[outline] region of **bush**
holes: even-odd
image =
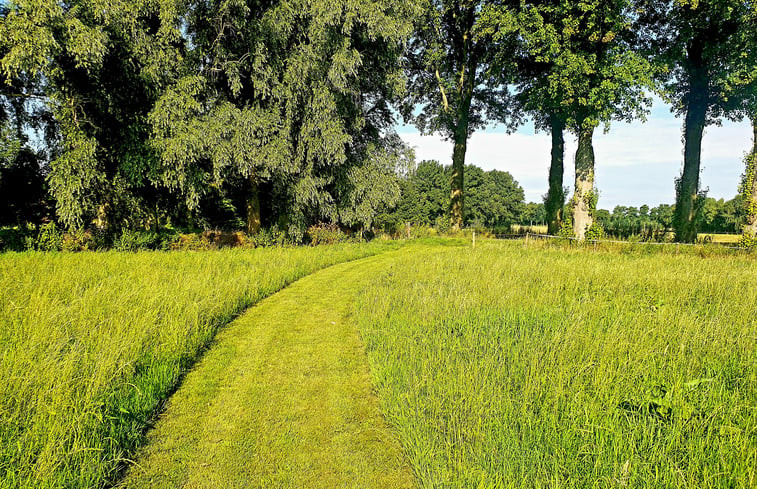
[[[171,249],[174,242],[181,236],[171,231],[164,231],[160,232],[152,231],[144,231],[124,229],[119,237],[113,241],[112,248],[118,251],[160,250],[166,250]]]
[[[62,240],[61,249],[68,252],[85,251],[96,248],[95,241],[93,238],[92,232],[88,230],[79,230],[63,234]]]
[[[320,224],[309,227],[306,233],[306,235],[310,242],[310,244],[314,246],[324,244],[332,244],[349,242],[353,240],[346,234],[335,224],[330,224],[320,223]]]
[[[739,247],[750,251],[757,250],[757,235],[755,235],[750,232],[745,231],[740,238],[738,242]]]
[[[248,246],[255,247],[282,246],[293,244],[293,240],[289,237],[285,231],[279,229],[275,224],[273,227],[266,229],[262,229],[256,234],[251,236],[247,236]]]
[[[41,251],[60,251],[63,246],[63,235],[54,222],[50,222],[41,226],[35,243],[34,244],[34,248]]]
[[[201,251],[214,249],[214,246],[207,237],[204,236],[200,233],[192,233],[188,234],[178,234],[172,239],[169,245],[169,250],[194,251]]]
[[[28,249],[34,249],[36,241],[36,229],[32,226],[26,226],[18,228],[6,228],[0,229],[0,252],[7,251],[12,251],[21,252]]]
[[[605,236],[604,230],[601,225],[595,222],[586,230],[585,239],[588,240],[602,240]]]
[[[448,233],[451,229],[451,224],[449,216],[445,215],[439,216],[435,219],[434,227],[439,234],[444,234]]]

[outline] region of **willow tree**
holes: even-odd
[[[255,234],[262,224],[261,195],[264,186],[267,200],[276,201],[290,231],[297,235],[310,220],[364,222],[367,210],[366,199],[381,201],[382,196],[366,191],[367,182],[378,175],[352,170],[363,164],[386,176],[387,161],[402,157],[402,150],[389,143],[391,116],[387,101],[401,88],[399,57],[409,34],[413,14],[412,5],[396,5],[391,2],[346,0],[331,3],[294,0],[253,2],[230,0],[192,3],[186,29],[191,50],[187,53],[183,77],[163,96],[150,115],[161,160],[161,173],[164,184],[184,194],[190,207],[197,206],[200,196],[211,186],[223,187],[241,179],[247,183],[247,231]],[[396,195],[387,187],[386,198],[396,200]]]
[[[697,214],[704,202],[704,195],[700,190],[701,146],[705,126],[719,122],[724,110],[724,99],[722,89],[732,74],[741,50],[733,48],[750,3],[739,0],[638,0],[637,21],[650,58],[666,69],[661,71],[664,90],[661,95],[673,104],[672,110],[678,115],[684,117],[683,139],[684,143],[684,158],[681,176],[676,181],[676,203],[674,225],[677,241],[692,242],[697,238]]]
[[[554,153],[562,146],[560,124],[564,120],[566,125],[578,138],[578,146],[575,158],[575,183],[571,206],[573,234],[582,240],[594,224],[593,215],[596,208],[598,194],[594,186],[595,158],[592,142],[595,128],[604,123],[607,128],[611,120],[629,121],[644,116],[649,99],[644,91],[653,84],[649,63],[634,51],[634,36],[630,29],[631,6],[628,0],[596,0],[587,2],[539,1],[527,2],[519,15],[520,35],[523,52],[532,60],[530,65],[542,75],[540,80],[524,84],[527,95],[527,108],[542,115],[541,120],[553,123]],[[559,153],[552,158],[559,160]]]
[[[179,22],[176,5],[172,0],[123,2],[105,2],[94,0],[75,0],[67,3],[50,0],[17,0],[7,4],[0,28],[0,36],[6,46],[0,65],[6,80],[35,80],[44,96],[43,103],[56,122],[56,129],[48,140],[52,158],[48,180],[59,219],[69,227],[82,227],[98,216],[115,221],[129,218],[142,204],[147,177],[154,165],[155,158],[147,143],[150,131],[145,119],[175,59],[180,43]]]
[[[422,0],[423,10],[408,48],[408,66],[409,90],[403,112],[407,120],[413,120],[421,131],[427,133],[438,132],[453,143],[450,207],[451,227],[458,229],[463,226],[464,206],[464,175],[467,140],[475,130],[485,126],[488,120],[502,122],[508,120],[511,113],[507,84],[513,70],[508,56],[503,56],[503,52],[511,52],[515,41],[515,21],[506,3],[487,0]],[[482,12],[497,9],[501,16],[510,20],[507,24],[508,35],[504,35],[505,25],[503,20],[500,35],[495,39],[492,30],[481,23]]]

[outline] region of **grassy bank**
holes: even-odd
[[[374,380],[386,417],[397,431],[421,487],[578,487],[653,487],[748,488],[757,486],[757,320],[753,314],[757,299],[757,261],[736,257],[703,258],[693,255],[596,253],[580,249],[524,248],[522,243],[482,242],[474,249],[436,249],[421,255],[404,255],[376,277],[372,286],[363,293],[354,309],[367,346]]]
[[[29,253],[0,255],[0,487],[97,487],[110,480],[140,441],[156,409],[172,390],[182,374],[218,329],[247,307],[297,279],[325,266],[378,253],[388,245],[375,244],[322,247],[186,253],[165,252],[60,254]]]

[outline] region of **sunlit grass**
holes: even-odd
[[[697,236],[702,240],[710,240],[714,243],[729,244],[737,244],[742,235],[738,234],[714,234],[710,233],[706,234],[701,234],[701,233]]]
[[[363,294],[356,308],[384,413],[398,432],[421,487],[698,487],[749,488],[757,486],[757,293],[757,261],[740,256],[704,258],[691,254],[656,253],[651,255],[596,252],[586,249],[525,248],[523,243],[482,242],[474,249],[439,249],[419,255],[406,254],[376,277],[373,287]]]
[[[371,388],[370,375],[360,337],[349,315],[356,296],[397,254],[386,253],[363,260],[340,264],[310,275],[249,309],[217,335],[213,347],[187,376],[173,397],[118,487],[164,489],[183,487],[220,488],[397,489],[414,487],[412,474],[399,446],[382,417],[376,397]]]
[[[120,466],[140,442],[153,415],[202,348],[209,344],[216,330],[253,303],[305,275],[324,266],[377,253],[392,244],[188,253],[172,252],[53,254],[33,253],[0,255],[0,487],[98,487],[116,475]]]

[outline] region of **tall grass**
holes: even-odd
[[[141,439],[158,407],[176,385],[183,372],[211,340],[217,328],[255,302],[300,277],[328,265],[373,254],[386,247],[379,245],[341,245],[330,247],[184,253],[165,252],[58,254],[30,253],[0,255],[0,487],[99,487],[109,482]]]
[[[366,345],[376,386],[389,422],[396,427],[421,487],[540,488],[634,487],[755,488],[757,479],[757,262],[747,258],[702,258],[690,255],[597,253],[581,250],[524,248],[522,243],[484,243],[473,249],[438,249],[418,255],[405,254],[376,278],[375,285],[364,292],[355,309]]]

